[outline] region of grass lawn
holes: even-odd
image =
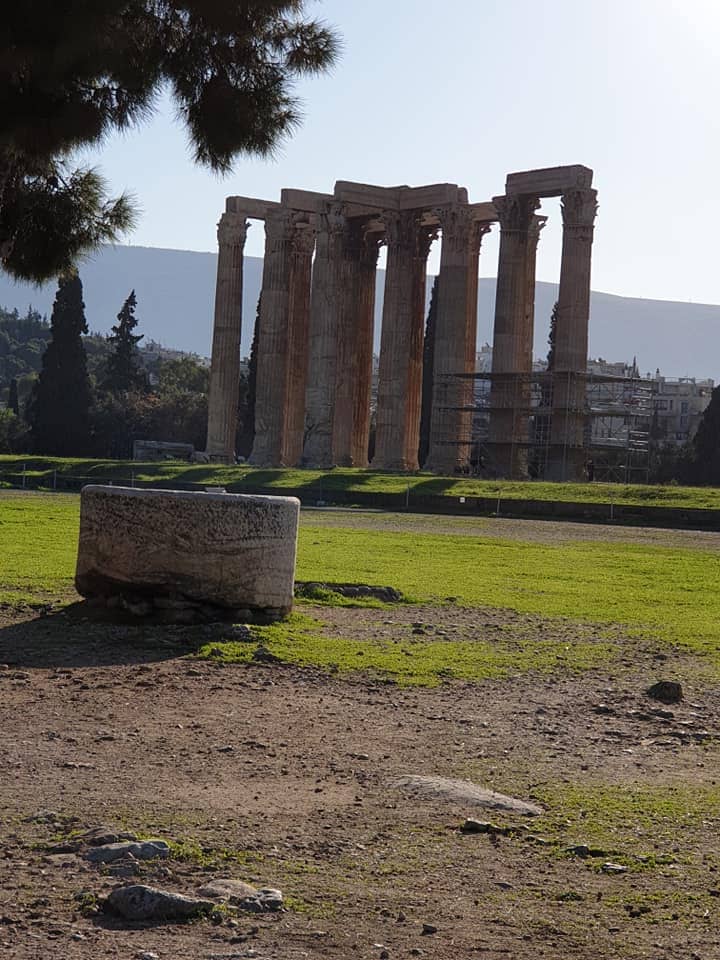
[[[190,465],[181,462],[149,463],[79,459],[61,459],[0,455],[0,485],[4,473],[17,475],[25,468],[29,484],[52,486],[54,470],[60,482],[74,478],[85,478],[85,482],[128,482],[149,483],[191,485],[221,485],[233,492],[263,488],[275,489],[279,494],[289,491],[308,494],[314,499],[331,499],[333,492],[424,496],[471,497],[507,500],[527,500],[608,504],[612,502],[620,506],[659,506],[677,508],[720,509],[720,489],[708,487],[691,487],[642,485],[495,481],[458,477],[438,477],[430,474],[402,475],[355,469],[334,469],[330,471],[290,469],[258,469],[246,466]]]
[[[524,613],[604,625],[622,624],[632,633],[676,645],[703,656],[720,669],[720,651],[716,636],[720,619],[720,556],[707,550],[586,542],[550,544],[512,541],[495,538],[395,532],[313,526],[312,516],[302,517],[297,574],[301,580],[358,582],[394,586],[414,602],[511,609]],[[0,602],[13,603],[71,597],[78,529],[79,499],[76,495],[28,495],[0,497]],[[286,657],[322,665],[356,663],[356,649],[337,650],[338,641],[320,640],[318,631],[301,622],[270,628],[263,638]],[[455,643],[432,642],[432,663],[416,655],[411,666],[405,661],[404,672],[442,675],[442,664],[453,667],[452,675],[470,678],[478,675],[480,647],[473,643],[474,653]],[[501,675],[509,666],[551,668],[563,654],[528,643],[506,663],[499,648],[489,675]],[[612,648],[600,641],[595,648],[578,642],[572,658],[578,668],[591,666],[610,654]],[[379,649],[377,661],[363,660],[363,664],[402,673],[397,665],[402,650]],[[607,639],[599,627],[598,640]]]

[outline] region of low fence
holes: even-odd
[[[280,488],[251,483],[245,480],[234,488],[229,484],[230,492],[276,496],[296,496],[304,507],[352,507],[397,512],[409,512],[474,517],[499,517],[667,527],[715,531],[720,529],[720,509],[617,504],[613,501],[597,503],[552,500],[513,499],[500,496],[488,497],[456,496],[413,492],[409,484],[405,492],[381,493],[330,489],[320,481],[297,488]],[[104,484],[133,487],[178,490],[201,490],[217,489],[217,485],[177,480],[141,480],[132,471],[128,477],[112,477],[67,475],[56,470],[40,471],[0,471],[0,484],[20,489],[76,493],[87,484]]]

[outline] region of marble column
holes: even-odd
[[[377,221],[355,220],[349,222],[344,249],[342,296],[336,377],[336,393],[333,426],[333,462],[339,466],[367,467],[370,423],[376,272],[378,254],[383,232]]]
[[[310,311],[309,358],[306,395],[305,438],[302,460],[303,465],[318,468],[328,468],[335,465],[333,443],[338,356],[342,348],[339,340],[343,332],[341,320],[344,284],[347,278],[344,249],[348,241],[348,223],[343,213],[343,204],[332,202],[319,217],[315,263],[313,269]]]
[[[434,352],[432,406],[430,429],[430,447],[425,468],[441,474],[452,474],[469,463],[471,451],[475,356],[477,323],[478,261],[482,237],[490,230],[490,224],[472,220],[472,212],[465,206],[459,205],[438,211],[442,232],[441,258],[438,285],[438,301]]]
[[[368,467],[369,444],[371,421],[371,400],[373,373],[375,311],[377,263],[379,250],[385,239],[384,228],[377,229],[377,224],[367,228],[361,250],[358,313],[358,337],[356,343],[356,375],[354,396],[353,431],[351,454],[353,466],[364,468]]]
[[[310,301],[311,291],[312,256],[315,245],[316,233],[314,223],[298,223],[292,237],[291,273],[289,292],[289,324],[287,358],[286,407],[287,413],[283,439],[283,445],[281,461],[284,466],[295,466],[300,463],[303,451],[305,415],[305,403],[308,369]]]
[[[431,243],[437,232],[435,227],[425,227],[418,211],[392,212],[384,214],[388,250],[380,353],[375,454],[372,465],[376,469],[411,471],[418,470],[419,424],[420,420],[426,272],[427,257]]]
[[[527,326],[528,266],[532,244],[530,236],[535,210],[539,204],[537,198],[521,196],[494,197],[501,228],[500,248],[497,278],[489,425],[490,467],[498,476],[520,480],[527,476],[527,445],[529,441],[529,411],[523,407],[522,374],[525,332]]]
[[[298,230],[307,230],[308,216],[289,209],[268,211],[265,222],[266,238],[261,297],[258,348],[255,420],[255,440],[250,460],[253,465],[269,467],[283,466],[287,447],[286,437],[290,411],[289,388],[290,384],[289,365],[304,362],[303,358],[290,352],[299,350],[302,342],[302,319],[296,329],[292,325],[294,308],[303,303],[303,291],[307,272],[310,268],[310,258],[305,251],[298,252]]]
[[[206,450],[211,459],[232,464],[235,459],[235,442],[237,426],[242,309],[243,269],[243,254],[248,225],[244,215],[225,212],[218,223],[218,240],[219,246],[208,406],[208,421]]]
[[[531,223],[528,234],[527,277],[526,299],[524,321],[520,337],[518,361],[518,370],[523,376],[518,385],[519,396],[518,408],[524,411],[530,411],[532,407],[532,385],[536,275],[537,250],[541,232],[547,221],[547,217],[535,215]],[[529,465],[529,457],[525,454],[523,467],[527,469]],[[536,435],[533,435],[533,443],[537,442]],[[536,418],[532,425],[538,424]],[[538,466],[536,461],[534,468]]]
[[[549,480],[582,480],[585,457],[584,434],[586,418],[586,381],[591,279],[591,259],[595,217],[597,210],[597,191],[593,189],[570,189],[562,195],[563,239],[558,308],[555,335],[555,356],[553,374],[553,393],[550,447],[546,475]]]

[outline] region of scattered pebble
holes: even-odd
[[[679,682],[663,680],[656,683],[647,689],[646,693],[650,697],[666,704],[676,704],[683,700],[683,693],[682,686]]]

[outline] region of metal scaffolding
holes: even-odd
[[[623,482],[647,482],[649,472],[650,432],[653,409],[653,381],[636,376],[616,376],[593,373],[535,371],[528,373],[494,375],[488,372],[448,375],[435,382],[440,398],[458,396],[457,379],[473,380],[473,404],[461,407],[439,404],[444,410],[472,412],[472,418],[444,417],[449,426],[461,420],[468,424],[459,435],[445,436],[438,441],[459,448],[463,472],[497,476],[494,451],[499,444],[511,450],[510,462],[520,464],[531,478],[543,479],[548,475],[552,460],[553,476],[568,480],[566,464],[580,457],[595,480]],[[503,439],[490,439],[490,419],[496,411],[503,415]],[[561,408],[554,402],[558,390],[565,399]],[[582,423],[582,430],[574,430],[567,422]],[[502,382],[503,390],[492,389],[493,383]]]

